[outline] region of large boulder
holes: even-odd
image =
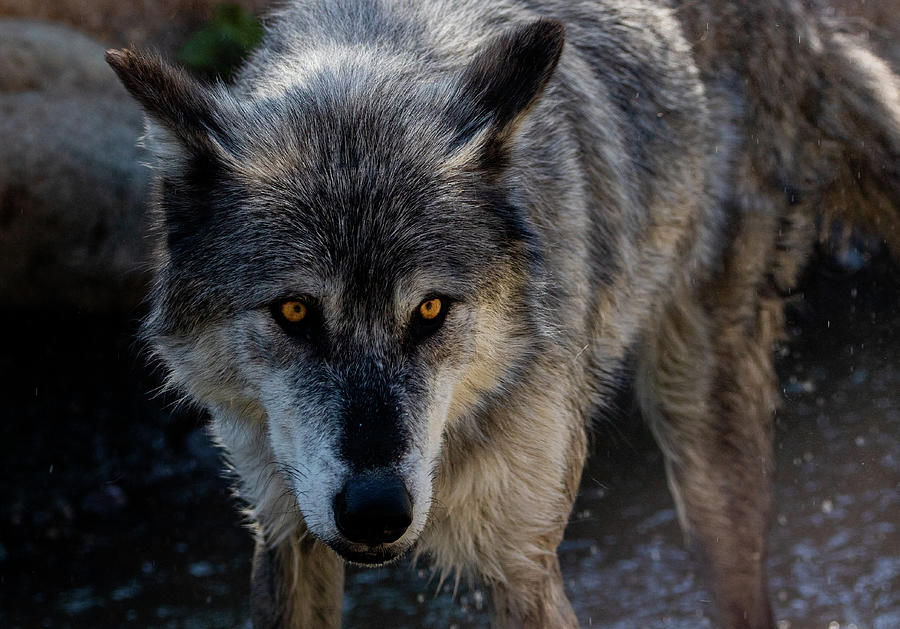
[[[143,116],[104,63],[104,47],[71,28],[23,20],[0,20],[0,307],[67,306],[90,312],[131,310],[144,292],[146,273],[142,270],[146,246],[142,225],[150,171],[139,163],[146,158],[135,144],[143,129]]]

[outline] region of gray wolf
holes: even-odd
[[[591,418],[601,416],[633,356],[635,397],[661,446],[681,523],[709,570],[723,627],[773,628],[765,578],[766,534],[771,508],[772,414],[777,402],[771,347],[782,335],[782,303],[807,258],[819,215],[860,223],[900,246],[900,81],[860,36],[792,0],[663,2],[647,0],[573,3],[553,0],[313,0],[289,2],[272,16],[264,42],[231,86],[201,84],[153,55],[111,50],[107,59],[150,118],[146,143],[156,157],[155,280],[144,330],[175,387],[211,414],[211,429],[236,473],[258,538],[251,579],[255,627],[338,626],[344,561],[376,565],[415,549],[444,569],[473,574],[490,586],[494,623],[502,627],[573,627],[578,623],[564,592],[556,552],[578,487]]]

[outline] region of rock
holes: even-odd
[[[0,21],[0,93],[28,91],[109,93],[123,95],[116,78],[105,62],[102,54],[98,54],[98,43],[83,34],[66,27],[28,20],[6,19]]]
[[[66,306],[89,312],[129,311],[141,297],[147,279],[141,269],[145,247],[142,225],[150,171],[139,163],[147,158],[135,144],[143,129],[143,116],[103,61],[104,47],[70,28],[21,20],[0,20],[0,307]]]

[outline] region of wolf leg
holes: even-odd
[[[498,545],[483,544],[486,560],[480,568],[486,581],[491,584],[493,605],[492,626],[504,629],[569,629],[578,627],[578,621],[565,592],[557,553],[577,492],[586,453],[586,438],[581,418],[573,418],[571,422],[538,420],[526,433],[529,444],[510,450],[506,465],[494,467],[506,471],[506,491],[498,492],[489,528],[497,532]],[[543,411],[566,417],[565,406],[548,404]],[[544,449],[532,447],[534,443],[544,444]],[[542,408],[537,399],[532,406]],[[499,570],[484,569],[495,565]]]
[[[578,628],[578,623],[564,590],[558,558],[555,545],[545,557],[534,562],[533,569],[526,572],[520,569],[514,572],[514,579],[505,583],[495,583],[492,588],[493,606],[492,627],[507,629],[546,629]]]
[[[499,574],[486,573],[485,578],[491,584],[493,605],[492,626],[504,629],[557,629],[578,628],[578,622],[565,591],[557,552],[575,499],[586,454],[586,444],[581,419],[573,421],[571,438],[558,440],[559,448],[550,446],[552,439],[538,440],[548,445],[546,452],[532,451],[535,456],[549,458],[529,462],[524,449],[517,449],[519,455],[507,467],[512,483],[519,483],[525,495],[500,495],[493,528],[506,538],[487,553],[488,563],[499,567]],[[554,423],[543,422],[543,429],[553,429]],[[548,459],[558,465],[548,467]],[[567,432],[557,425],[557,430],[563,434]],[[533,481],[523,483],[523,478]]]
[[[565,387],[533,386],[507,398],[505,406],[478,420],[478,433],[463,433],[461,428],[448,434],[440,469],[436,476],[432,521],[420,540],[420,550],[430,555],[437,566],[446,571],[478,575],[491,590],[492,626],[504,629],[521,628],[561,629],[579,626],[564,589],[557,553],[577,492],[588,445],[583,419],[572,411],[576,394]],[[538,373],[564,373],[565,365],[540,365]]]
[[[771,513],[772,455],[772,420],[776,399],[771,347],[780,334],[782,320],[780,299],[761,297],[758,283],[729,276],[716,281],[700,296],[686,292],[663,312],[659,326],[642,353],[637,386],[641,406],[664,453],[669,483],[684,531],[698,546],[706,561],[724,625],[727,629],[761,629],[775,626],[767,594],[766,562],[766,536]],[[735,273],[748,267],[736,266]]]
[[[254,629],[336,628],[340,626],[344,574],[343,563],[337,555],[310,535],[295,534],[274,548],[270,548],[258,537],[254,553],[251,581],[251,615]]]

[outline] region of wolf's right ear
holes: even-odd
[[[154,53],[140,53],[130,50],[107,50],[106,60],[130,93],[143,107],[148,116],[159,125],[167,130],[187,148],[195,153],[206,153],[217,150],[223,134],[215,114],[220,105],[214,90],[191,77],[184,71],[168,64]]]

